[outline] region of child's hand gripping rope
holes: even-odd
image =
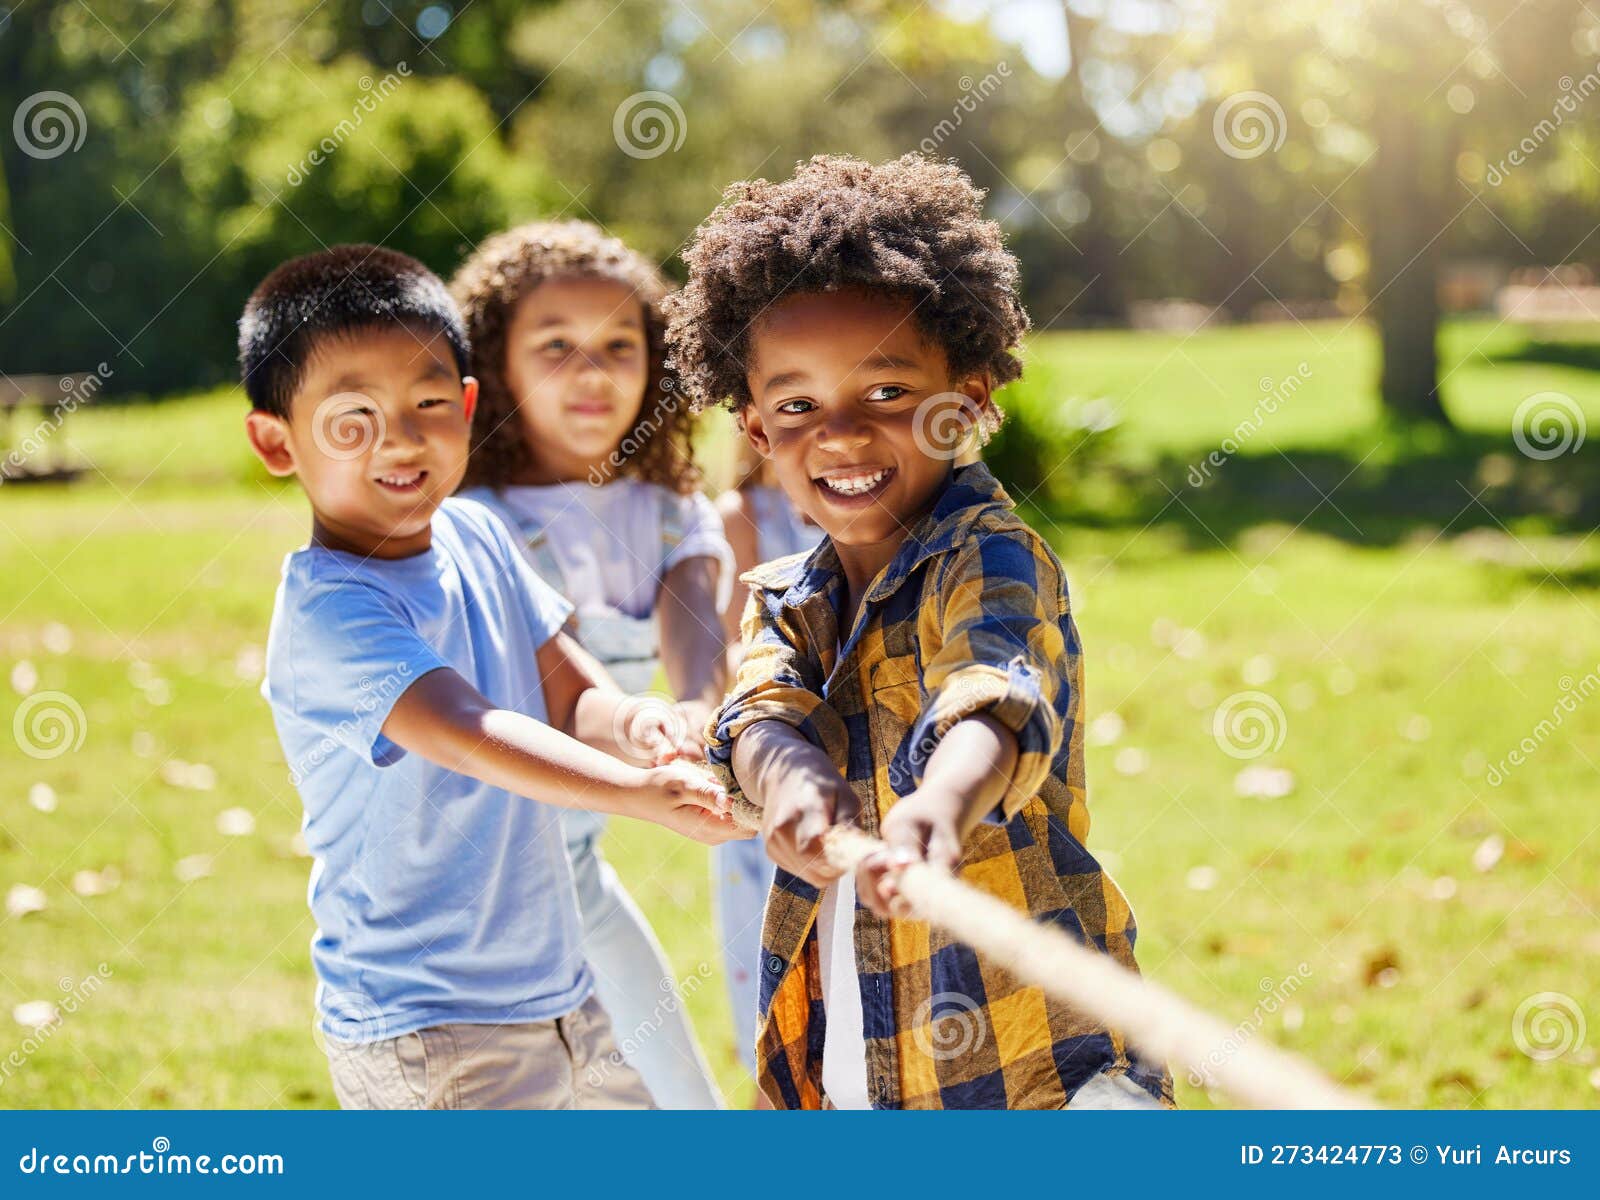
[[[850,824],[834,824],[821,836],[822,856],[833,876],[855,871],[866,862],[885,863],[895,876],[895,909],[913,919],[921,919],[985,954],[1017,977],[1117,1031],[1148,1057],[1184,1069],[1248,1105],[1259,1108],[1336,1109],[1373,1107],[1367,1100],[1335,1084],[1302,1060],[1268,1044],[1261,1035],[1242,1042],[1227,1025],[1165,988],[1126,969],[1107,956],[1088,949],[1062,931],[1041,925],[994,897],[960,881],[948,870],[893,854],[884,843]],[[735,796],[730,814],[737,824],[752,831],[761,830],[761,809]]]

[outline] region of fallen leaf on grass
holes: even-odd
[[[19,1003],[12,1008],[13,1020],[18,1024],[31,1029],[37,1029],[53,1024],[60,1019],[58,1010],[52,1002],[38,1000]]]
[[[256,819],[250,811],[241,807],[232,807],[219,813],[216,820],[216,827],[219,833],[225,836],[247,836],[253,833],[256,827]]]
[[[47,897],[42,890],[31,885],[18,883],[12,886],[7,893],[6,908],[8,915],[19,918],[45,909],[47,905]]]
[[[1506,846],[1505,840],[1500,834],[1489,834],[1475,849],[1471,859],[1474,869],[1481,873],[1487,873],[1499,863],[1504,855]]]
[[[1393,948],[1386,947],[1373,953],[1367,960],[1364,970],[1364,979],[1367,987],[1380,986],[1391,987],[1399,980],[1399,964],[1397,953]]]
[[[182,882],[190,882],[212,875],[212,859],[210,855],[196,854],[179,859],[174,866],[175,875]]]

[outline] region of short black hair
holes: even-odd
[[[719,206],[697,229],[683,257],[689,268],[688,284],[669,302],[669,362],[697,407],[724,402],[736,412],[751,401],[746,378],[751,328],[767,309],[790,294],[858,289],[895,294],[911,302],[918,331],[944,351],[953,376],[985,372],[994,388],[1020,377],[1022,366],[1014,351],[1030,323],[1018,293],[1019,267],[996,222],[982,216],[983,193],[957,165],[913,153],[878,165],[842,155],[816,155],[780,184],[761,179],[729,185]]]
[[[287,261],[274,270],[252,291],[239,322],[238,354],[243,384],[253,408],[288,418],[292,397],[299,386],[312,353],[326,340],[398,323],[430,335],[441,334],[448,340],[461,375],[469,373],[469,345],[461,315],[442,280],[419,261],[399,252],[373,245],[353,244],[336,246]]]

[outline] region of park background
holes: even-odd
[[[1600,12],[1572,0],[984,0],[688,1],[25,0],[0,10],[0,364],[6,380],[0,515],[0,691],[11,736],[0,767],[0,1106],[312,1106],[333,1102],[313,1027],[299,806],[257,688],[278,565],[308,527],[303,497],[261,470],[245,447],[233,325],[250,285],[282,258],[343,241],[382,241],[446,274],[489,232],[535,215],[593,219],[682,276],[678,249],[730,180],[784,175],[813,152],[954,157],[975,178],[1019,257],[1033,321],[1024,379],[999,394],[1011,421],[985,455],[1066,563],[1085,644],[1092,844],[1135,903],[1143,969],[1253,1037],[1270,1037],[1385,1104],[1426,1107],[1596,1107],[1600,1064],[1586,1019],[1600,1015],[1600,721],[1592,697],[1600,688],[1600,472],[1588,429],[1599,414]],[[702,849],[615,822],[607,850],[667,944],[700,1035],[733,1102],[751,1095],[734,1055]],[[729,477],[728,418],[711,412],[701,430],[712,485]],[[1185,1106],[1223,1102],[1180,1076]]]

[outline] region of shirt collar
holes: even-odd
[[[954,469],[931,510],[914,523],[887,568],[877,576],[866,597],[868,603],[885,599],[928,557],[953,549],[985,515],[997,509],[1010,510],[1015,504],[983,462],[978,462]],[[744,576],[745,580],[768,591],[783,593],[781,603],[788,608],[798,608],[818,594],[824,594],[843,573],[832,539],[825,537],[807,556],[796,555],[757,567]]]

